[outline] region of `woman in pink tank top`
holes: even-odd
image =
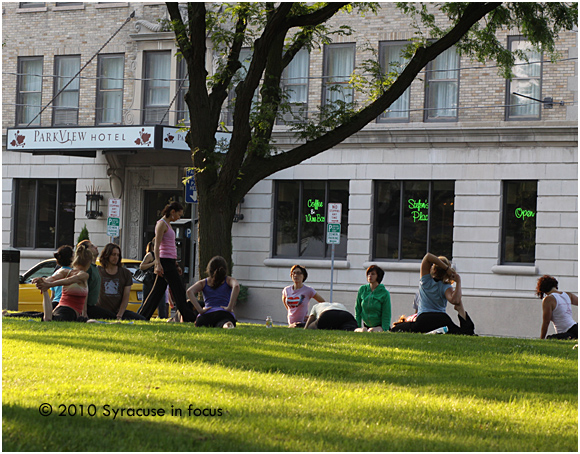
[[[87,302],[88,288],[87,283],[89,275],[87,271],[91,264],[93,259],[93,253],[90,248],[88,243],[81,242],[77,246],[72,264],[73,270],[62,269],[51,277],[51,286],[63,286],[62,296],[59,303],[53,311],[52,307],[52,303],[48,294],[48,288],[44,284],[44,278],[37,278],[32,281],[37,287],[42,289],[43,299],[44,321],[75,321],[81,317],[87,318]]]
[[[170,224],[182,218],[184,207],[178,202],[172,202],[166,206],[162,212],[162,217],[157,223],[155,229],[155,247],[154,272],[156,276],[153,286],[138,312],[142,316],[149,320],[153,314],[160,299],[164,294],[169,284],[176,305],[182,316],[184,321],[195,322],[196,315],[191,304],[187,302],[185,289],[180,277],[182,273],[177,261],[177,249],[175,241],[175,233]]]

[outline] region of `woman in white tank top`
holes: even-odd
[[[571,293],[558,291],[558,281],[550,275],[545,275],[537,280],[536,294],[542,299],[543,319],[540,338],[543,339],[547,338],[568,339],[578,339],[578,324],[573,318],[571,304],[578,306],[578,297]],[[550,322],[552,322],[556,331],[555,335],[546,336]]]

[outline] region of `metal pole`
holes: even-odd
[[[335,248],[335,244],[332,244],[331,251],[331,273],[330,292],[330,302],[333,302],[333,278],[334,266]]]

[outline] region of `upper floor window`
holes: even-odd
[[[74,243],[75,200],[76,196],[76,179],[44,179],[40,180],[32,179],[15,179],[15,214],[13,230],[14,234],[13,243],[15,248],[38,248],[55,249],[62,245]]]
[[[19,8],[43,8],[46,6],[46,2],[19,2]]]
[[[326,45],[324,49],[323,89],[323,104],[329,104],[338,101],[342,101],[346,103],[352,103],[354,99],[354,93],[353,89],[350,85],[351,76],[354,70],[355,60],[355,43],[337,44]]]
[[[289,111],[282,114],[281,123],[290,123],[298,121],[307,117],[308,103],[308,88],[309,66],[310,55],[307,49],[301,49],[295,56],[289,65],[284,70],[281,82],[284,94],[287,98],[286,100],[289,104]]]
[[[54,94],[61,92],[56,98],[53,104],[53,126],[59,126],[78,125],[79,103],[80,80],[76,76],[80,69],[80,56],[57,56],[55,59],[55,71]]]
[[[178,63],[178,83],[177,87],[179,91],[177,98],[177,123],[183,122],[184,124],[189,125],[190,123],[189,109],[185,101],[185,95],[189,89],[189,83],[187,67],[185,59],[182,58]]]
[[[16,120],[16,124],[26,126],[37,116],[41,109],[43,62],[43,57],[18,57],[18,64],[17,95]],[[40,116],[38,116],[32,124],[36,125],[40,125]]]
[[[501,264],[517,263],[533,264],[535,260],[536,230],[537,190],[537,181],[504,181],[503,188],[502,238],[501,255]]]
[[[331,246],[326,243],[327,221],[327,209],[328,203],[342,203],[341,234],[340,244],[335,246],[335,257],[346,258],[347,249],[348,221],[349,182],[340,180],[324,181],[276,181],[276,202],[274,206],[275,230],[274,241],[274,256],[283,257],[331,258]]]
[[[403,54],[404,49],[410,43],[406,42],[395,41],[393,42],[379,42],[379,55],[381,66],[385,74],[395,73],[398,75],[403,71],[409,60]],[[409,121],[410,97],[410,86],[384,113],[379,116],[379,121],[383,120],[394,121]]]
[[[425,113],[424,117],[425,121],[431,120],[440,121],[456,121],[458,116],[458,104],[460,64],[459,56],[454,47],[452,47],[441,54],[427,65],[426,72],[426,92]]]
[[[171,55],[170,51],[155,51],[153,52],[145,52],[145,66],[144,71],[145,75],[143,113],[143,124],[168,124],[168,117],[167,112],[170,105],[170,88],[171,66]]]
[[[375,186],[374,229],[374,258],[379,259],[402,260],[421,260],[428,251],[438,255],[443,255],[452,259],[454,207],[454,181],[376,181]]]
[[[515,65],[513,68],[513,78],[507,81],[507,92],[506,96],[507,102],[506,115],[507,119],[540,119],[541,103],[528,98],[532,98],[539,100],[541,95],[542,53],[533,49],[528,41],[518,37],[508,37],[508,43],[510,51],[517,51],[521,52],[527,56],[528,62],[521,56],[516,55]],[[527,97],[517,96],[515,93],[526,96]]]
[[[97,108],[96,119],[96,124],[122,124],[123,95],[124,55],[98,55],[98,62],[97,96],[96,103]]]

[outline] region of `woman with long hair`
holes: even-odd
[[[197,327],[205,326],[214,327],[232,328],[236,326],[236,319],[233,311],[240,291],[240,287],[237,281],[228,275],[228,267],[224,258],[220,256],[215,256],[209,262],[206,270],[207,278],[197,282],[187,290],[187,296],[199,314],[195,323]],[[204,298],[204,307],[201,307],[195,295],[201,292]]]
[[[572,293],[566,292],[562,292],[558,290],[558,281],[553,277],[549,275],[545,275],[537,280],[536,293],[538,297],[543,298],[542,303],[543,318],[542,322],[540,339],[578,339],[578,323],[573,319],[571,305],[578,305],[578,297]],[[550,322],[554,324],[556,334],[546,336]]]
[[[178,202],[172,202],[165,207],[162,212],[162,217],[157,223],[155,229],[155,246],[154,271],[156,278],[150,293],[137,313],[149,320],[154,312],[167,287],[170,287],[175,303],[185,322],[195,322],[196,316],[191,305],[187,303],[185,289],[180,276],[181,270],[177,262],[177,247],[175,241],[175,232],[169,223],[179,220],[183,216],[184,207]]]
[[[421,261],[418,309],[418,314],[415,322],[410,323],[410,331],[426,333],[442,327],[447,326],[449,334],[457,334],[474,335],[475,326],[463,306],[462,299],[461,277],[451,266],[449,260],[442,256],[438,257],[428,252]],[[456,325],[445,311],[448,302],[453,305],[458,314],[460,326]],[[455,289],[451,286],[455,281]]]
[[[76,248],[72,265],[72,269],[61,268],[52,278],[50,282],[51,286],[62,286],[62,293],[59,304],[53,311],[47,287],[42,286],[46,278],[37,278],[32,281],[42,290],[43,297],[44,321],[75,321],[87,318],[87,304],[88,288],[87,283],[89,276],[87,272],[93,259],[93,253],[87,244],[79,244]]]

